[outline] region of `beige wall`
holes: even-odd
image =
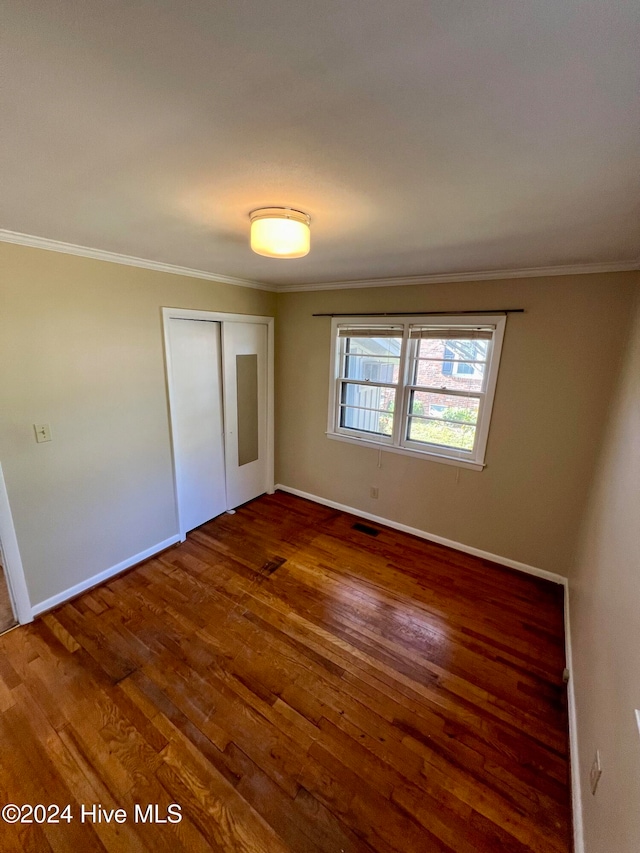
[[[274,315],[274,294],[46,251],[0,243],[0,454],[32,604],[36,604],[171,537],[177,532],[169,438],[160,307],[167,306]],[[37,445],[32,424],[40,422],[50,423],[53,441]]]
[[[604,424],[628,324],[635,272],[613,274],[282,294],[278,298],[277,399],[277,482],[329,499],[468,545],[560,574],[567,573]],[[382,452],[382,467],[378,469],[378,451],[326,438],[330,349],[330,319],[311,317],[314,312],[358,312],[499,309],[524,307],[526,313],[509,315],[486,458],[487,468],[479,472],[386,452]],[[379,500],[369,498],[370,486],[379,487]]]
[[[586,853],[637,853],[640,849],[640,736],[635,720],[634,709],[640,709],[640,302],[623,372],[582,531],[578,556],[570,577],[571,620],[578,735]],[[596,749],[600,749],[603,772],[595,798],[590,792],[589,771]]]

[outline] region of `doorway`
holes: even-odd
[[[183,540],[189,531],[218,515],[273,489],[273,318],[163,308],[166,366],[176,498],[180,535]]]

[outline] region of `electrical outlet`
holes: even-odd
[[[379,489],[376,487],[371,487],[370,490],[370,497],[374,499],[378,499],[379,495]]]
[[[36,441],[39,443],[51,441],[51,433],[49,424],[33,424],[36,436]]]
[[[596,750],[595,756],[591,767],[590,776],[590,785],[592,794],[595,795],[602,772],[601,762],[599,750]]]

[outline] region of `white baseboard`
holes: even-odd
[[[568,583],[565,589],[564,608],[565,642],[565,652],[566,666],[569,671],[569,681],[567,687],[567,700],[568,712],[571,788],[573,824],[574,853],[585,853],[584,838],[581,789],[580,781],[577,722],[577,715],[573,674],[572,640],[571,635],[569,595],[570,591]]]
[[[281,484],[276,484],[275,488],[329,507],[337,509],[366,519],[463,552],[548,580],[566,587],[568,579],[556,573],[551,572],[508,558],[498,555],[421,530],[374,514],[315,495]]]
[[[100,584],[127,569],[150,558],[180,541],[180,535],[175,535],[91,577],[33,606],[31,611],[34,617],[59,605],[75,597],[85,591]]]

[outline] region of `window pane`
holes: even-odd
[[[395,337],[349,337],[345,340],[344,349],[345,355],[343,367],[343,374],[345,378],[360,379],[371,381],[398,383],[399,373],[399,360],[402,344],[402,335]]]
[[[442,394],[418,391],[411,392],[410,414],[437,419],[454,421],[467,424],[477,424],[479,407],[480,402],[478,398],[471,398]]]
[[[471,391],[483,391],[488,345],[488,340],[467,340],[461,337],[460,339],[421,339],[418,343],[417,358],[414,364],[413,377],[413,384],[434,387]]]
[[[487,361],[489,340],[468,340],[462,336],[458,339],[420,339],[419,344],[419,358],[443,358],[454,361]]]
[[[389,388],[342,382],[341,403],[348,406],[370,409],[388,413],[392,413],[395,405],[395,388]]]
[[[341,406],[340,421],[340,427],[357,430],[361,432],[368,432],[377,435],[391,436],[393,429],[393,412],[385,412]]]
[[[456,361],[430,360],[420,359],[415,361],[413,384],[430,387],[478,392],[483,390],[486,364],[476,362],[472,363]]]
[[[391,435],[393,430],[393,414],[395,406],[395,389],[342,382],[341,394],[340,426],[352,429],[375,433],[382,435]]]
[[[469,451],[473,450],[475,439],[476,427],[470,424],[452,423],[414,417],[410,417],[408,429],[408,440]]]
[[[393,356],[399,357],[402,343],[402,335],[395,337],[359,337],[355,336],[347,338],[347,345],[350,352],[372,354],[370,355]]]
[[[390,356],[376,356],[365,354],[345,352],[344,378],[366,381],[397,384],[399,376],[399,358]]]

